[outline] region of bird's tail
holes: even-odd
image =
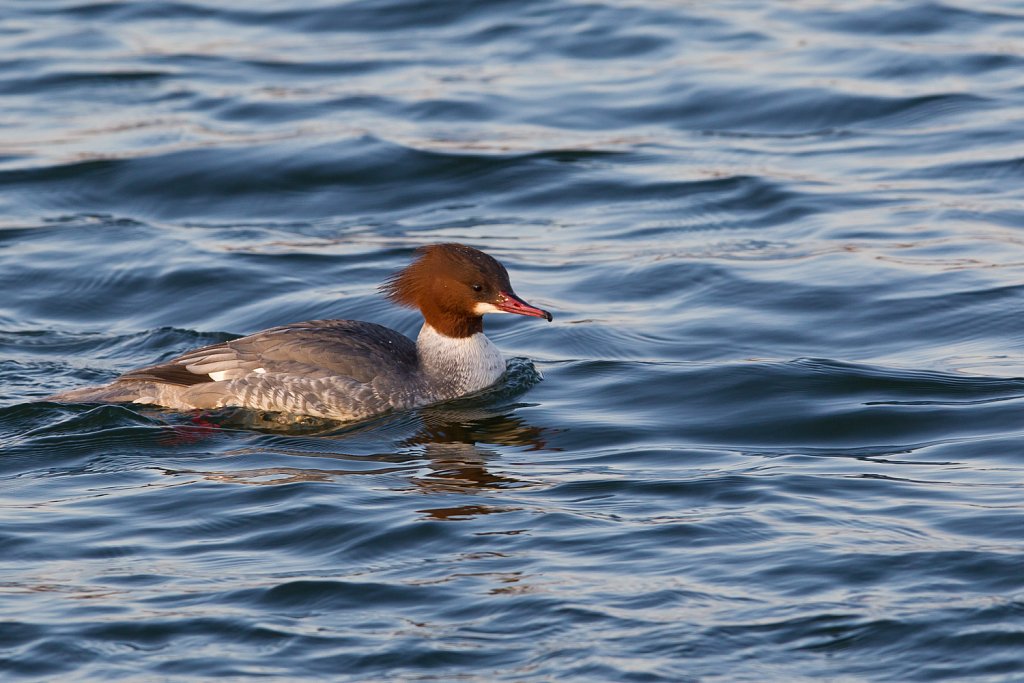
[[[134,382],[130,383],[122,382],[114,382],[106,385],[87,387],[65,391],[45,397],[44,401],[67,403],[108,403],[131,402],[136,400],[143,394],[139,391],[144,383]]]

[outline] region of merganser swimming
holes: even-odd
[[[409,409],[473,393],[494,384],[506,371],[501,353],[483,333],[482,314],[508,313],[552,319],[551,313],[526,303],[513,292],[506,269],[496,259],[467,245],[447,243],[417,248],[418,258],[383,284],[380,289],[393,302],[420,310],[425,320],[415,343],[401,333],[377,324],[348,320],[316,320],[280,326],[230,341],[199,348],[162,363],[127,372],[106,385],[68,391],[46,398],[51,401],[155,404],[176,410],[207,409],[230,406],[339,420],[361,419],[391,410]]]

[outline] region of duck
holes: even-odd
[[[456,243],[440,243],[417,248],[412,262],[382,283],[379,290],[393,303],[420,310],[424,322],[415,341],[391,328],[369,322],[341,319],[324,319],[285,324],[242,337],[188,351],[167,361],[126,372],[108,384],[69,390],[43,399],[63,403],[128,403],[156,405],[174,411],[191,411],[233,407],[341,421],[360,420],[388,412],[412,409],[472,394],[498,383],[507,368],[501,352],[483,333],[483,315],[503,313],[554,320],[551,313],[527,303],[514,292],[506,268],[496,259],[472,246]]]

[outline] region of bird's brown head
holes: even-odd
[[[482,331],[482,315],[486,313],[509,313],[544,318],[551,322],[552,314],[527,303],[514,293],[506,269],[497,260],[477,249],[457,243],[441,243],[416,249],[417,259],[386,281],[380,288],[388,298],[401,305],[420,309],[427,323],[439,332],[452,337],[466,337]]]

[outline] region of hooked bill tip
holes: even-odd
[[[495,306],[501,311],[516,314],[543,318],[549,322],[553,319],[551,313],[527,303],[512,292],[502,292],[500,301]]]

